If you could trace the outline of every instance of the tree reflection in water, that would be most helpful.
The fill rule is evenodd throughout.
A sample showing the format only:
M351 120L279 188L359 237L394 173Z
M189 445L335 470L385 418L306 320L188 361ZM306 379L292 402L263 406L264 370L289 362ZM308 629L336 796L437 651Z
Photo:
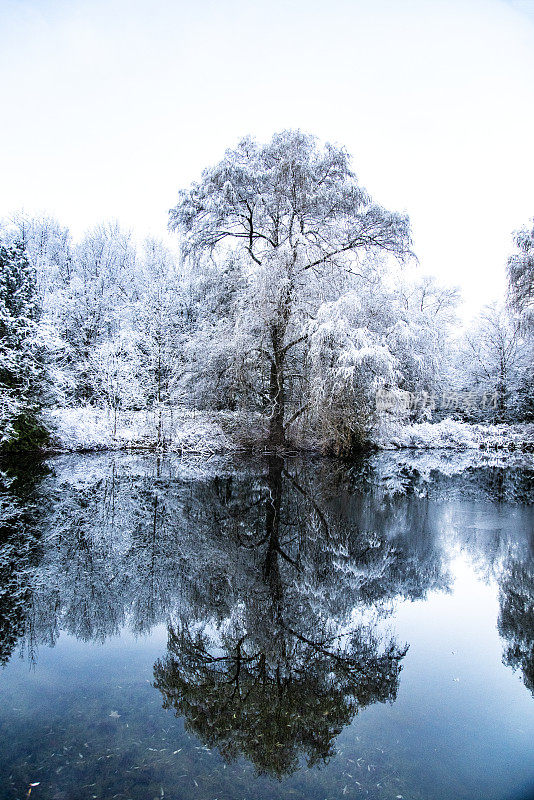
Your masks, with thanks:
M38 525L39 509L45 502L37 489L47 470L43 464L20 464L16 467L4 464L0 474L0 666L4 666L9 661L18 641L28 633L27 616L33 598L31 576L42 555L43 549ZM25 643L32 658L34 643L29 635Z
M347 632L343 629L356 598L354 590L363 585L358 572L372 549L381 550L376 538L357 533L351 538L341 525L334 532L313 497L285 469L281 459L270 458L265 491L248 506L248 514L231 536L237 548L247 551L248 558L234 558L237 570L224 581L235 601L230 616L211 637L203 620L181 621L170 627L167 657L155 663L155 684L162 693L166 707L185 717L188 728L229 759L241 755L249 759L260 773L283 777L298 768L300 755L304 755L309 767L334 755L334 739L360 708L377 701L395 700L401 663L407 649L389 641L383 648L371 625L361 624ZM228 536L223 515L217 515L219 527L214 536ZM234 516L230 495L226 523Z
M526 687L534 689L534 559L526 525L510 514L490 532L478 527L475 497L498 503L528 499L532 485L532 471L470 468L446 475L415 464L378 456L348 467L322 460L286 461L271 457L258 467L245 463L214 469L207 475L171 458L114 456L53 459L50 471L33 469L4 474L0 493L0 661L6 664L18 643L33 658L37 644L53 645L62 629L85 641L103 641L127 626L136 633L148 633L155 624L168 624L168 651L154 666L154 679L166 705L185 718L187 726L209 746L217 746L226 757L246 756L260 772L280 777L294 770L302 758L310 765L329 760L336 737L362 707L395 699L406 646L385 636L383 623L400 599L423 599L429 591L449 588L449 556L442 536L459 501L458 544L475 559L485 578L497 580L500 590L499 632L505 641L504 663L522 670ZM473 513L473 525L466 524L467 513Z
M506 665L522 671L524 684L534 695L534 553L527 562L511 561L506 567L500 587L500 612L498 622L499 635L505 640L506 644L503 660Z

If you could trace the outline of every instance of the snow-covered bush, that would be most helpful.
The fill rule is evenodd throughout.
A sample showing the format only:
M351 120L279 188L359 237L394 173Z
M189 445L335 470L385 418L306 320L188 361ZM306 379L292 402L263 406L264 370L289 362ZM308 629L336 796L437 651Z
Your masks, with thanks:
M228 434L227 429L243 428L245 422L243 418L228 421L228 415L219 415L167 408L160 416L160 410L121 411L89 405L82 408L56 408L46 413L46 421L53 434L52 445L55 449L64 451L115 450L134 448L159 449L164 448L173 452L209 454L230 452L239 448L239 436Z
M322 448L327 452L337 455L347 456L366 445L381 413L375 400L381 390L396 387L398 373L395 359L379 334L366 327L359 327L362 317L361 303L357 294L352 291L335 302L325 304L319 309L310 338L309 352L310 370L310 397L316 425L321 432L320 437Z
M397 425L381 431L375 436L374 441L380 448L389 449L414 448L412 449L499 450L505 449L530 451L534 449L534 424L504 425L470 424L448 418L436 423L425 422L402 426Z

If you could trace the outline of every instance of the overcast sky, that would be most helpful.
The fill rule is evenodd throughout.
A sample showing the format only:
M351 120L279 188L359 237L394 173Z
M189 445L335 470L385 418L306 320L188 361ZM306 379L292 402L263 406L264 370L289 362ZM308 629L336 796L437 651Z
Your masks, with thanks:
M245 134L267 139L276 130L293 126L346 146L352 154L357 175L379 203L410 213L421 269L462 286L468 313L503 292L505 262L511 248L511 232L534 216L534 0L249 0L151 0L0 0L0 94L3 102L0 129L0 217L22 207L31 212L45 210L70 226L75 234L105 218L115 217L139 235L165 233L168 211L178 191Z

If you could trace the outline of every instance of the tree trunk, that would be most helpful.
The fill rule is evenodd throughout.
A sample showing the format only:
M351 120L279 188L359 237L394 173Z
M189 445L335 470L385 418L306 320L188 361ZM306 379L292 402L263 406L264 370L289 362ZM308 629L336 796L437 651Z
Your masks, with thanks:
M158 354L157 377L157 394L158 412L157 435L157 444L159 447L162 443L162 410L161 406L162 392L162 370L161 347L161 342L158 337Z
M503 355L501 354L500 360L499 381L496 388L497 394L497 421L503 423L506 417L506 406L507 384L507 375L506 364Z
M277 456L270 456L269 461L269 469L267 483L269 495L266 505L266 512L265 525L268 544L263 567L263 577L269 587L271 596L273 613L279 623L282 616L281 609L282 605L283 591L279 565L280 541L280 533L279 528L282 491L282 480L283 460Z
M271 331L271 337L273 352L270 369L269 395L270 405L269 443L274 447L286 445L284 424L285 406L284 379L284 368L285 354L281 344L283 337L276 329Z
M269 443L273 446L285 446L286 442L285 436L284 421L285 408L283 363L277 362L276 359L271 363L270 376L269 394L271 410L271 415L269 425Z

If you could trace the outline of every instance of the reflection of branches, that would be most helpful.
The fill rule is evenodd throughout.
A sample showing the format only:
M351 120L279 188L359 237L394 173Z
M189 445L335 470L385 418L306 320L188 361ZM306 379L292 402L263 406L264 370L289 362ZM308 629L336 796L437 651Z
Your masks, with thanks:
M327 648L326 644L340 638L340 633L320 641L315 641L308 638L290 628L286 628L288 632L297 639L310 647L325 658L335 660L341 669L349 676L360 681L364 677L370 680L372 674L369 670L369 664L365 657L370 647L363 648L363 656L361 651L362 639L362 632L360 628L349 634L352 638L350 655L343 651L337 651ZM386 664L393 658L403 659L409 648L409 644L399 649L391 641L384 654L376 657L380 663ZM368 636L370 642L378 648L379 640ZM373 669L377 665L373 663ZM357 652L358 656L353 654Z
M255 537L232 533L223 542L230 549L228 618L219 620L218 642L210 642L201 629L192 630L185 622L170 628L167 657L155 664L155 685L162 691L164 705L185 717L187 725L208 744L217 746L228 759L242 754L253 762L258 771L280 777L296 769L301 754L311 765L331 757L335 737L362 706L395 699L400 669L407 647L399 648L393 641L383 644L369 627L360 626L350 632L343 629L342 620L363 594L364 581L380 582L377 574L367 575L371 550L381 562L393 551L377 535L363 534L349 519L346 527L329 524L327 513L320 507L321 493L313 497L285 467L281 458L269 457L262 502L246 502L246 513L239 519L244 530L255 532ZM196 618L202 626L207 610ZM235 518L234 508L226 520ZM218 524L217 541L223 529ZM305 499L304 511L298 500Z
M33 620L31 615L33 596L34 573L42 554L40 539L36 528L39 517L43 510L43 505L35 491L36 482L47 472L43 466L24 463L17 466L18 470L11 475L11 466L4 464L8 472L0 471L0 665L5 666L22 636L26 636L26 652L30 662L35 661L35 645Z
M377 604L435 582L438 564L434 544L435 520L423 517L420 500L412 500L412 516L407 521L403 505L381 504L371 493L362 493L354 479L345 476L345 483L333 485L329 461L289 462L274 458L264 461L259 472L249 465L237 472L190 479L156 476L152 460L146 475L115 471L115 459L86 457L84 484L52 476L39 488L39 530L45 532L36 579L32 584L32 598L12 590L15 584L23 587L28 559L22 550L0 563L0 571L4 576L4 641L28 635L29 612L34 606L33 641L54 643L61 628L85 640L104 641L128 620L135 632L145 632L171 614L222 625L242 607L243 631L254 631L258 642L252 650L249 636L245 641L246 657L269 650L269 639L282 650L303 635L315 646L326 644L318 630L323 620L332 619L343 628L354 604ZM421 541L426 549L414 545L414 519L421 520ZM67 473L75 460L66 456ZM12 614L13 600L21 601Z
M393 701L396 696L401 660L407 651L390 642L380 651L380 642L367 630L361 628L354 632L346 646L327 647L336 637L327 637L319 643L294 630L273 630L272 648L267 650L255 641L253 634L223 635L224 656L212 655L206 637L200 632L192 633L186 625L169 629L168 653L154 666L155 686L162 692L164 708L174 708L177 715L185 717L187 726L209 746L217 746L226 758L231 759L241 754L250 759L259 772L281 778L297 769L300 755L305 756L309 766L332 757L335 737L360 709L374 702Z
M523 673L523 679L526 687L534 694L534 563L531 559L530 563L512 562L507 571L500 588L500 604L501 608L498 623L499 634L508 642L503 658L505 664L515 669L520 668Z
M292 485L299 493L303 495L310 504L320 521L323 529L323 532L328 540L330 537L329 526L323 513L315 501L310 495L295 479L286 469L283 469L282 473L284 477L288 479Z

